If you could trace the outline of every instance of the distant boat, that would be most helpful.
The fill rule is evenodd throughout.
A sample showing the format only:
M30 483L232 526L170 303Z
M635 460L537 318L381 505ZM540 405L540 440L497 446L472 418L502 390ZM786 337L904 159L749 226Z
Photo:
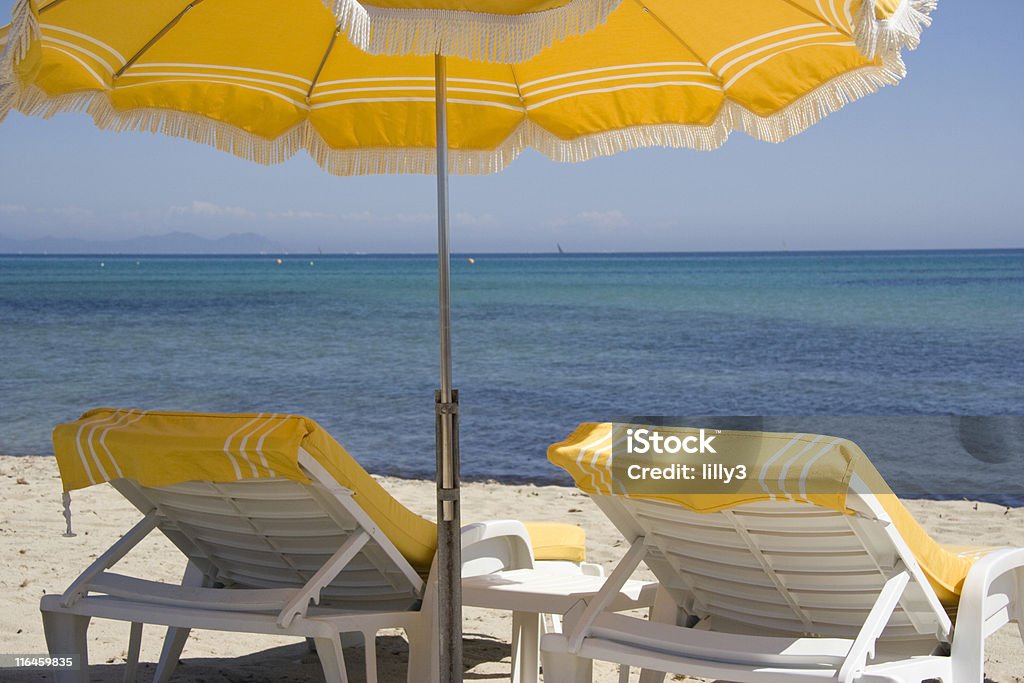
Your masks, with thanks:
M559 243L556 243L556 246L559 254L564 254L565 252Z

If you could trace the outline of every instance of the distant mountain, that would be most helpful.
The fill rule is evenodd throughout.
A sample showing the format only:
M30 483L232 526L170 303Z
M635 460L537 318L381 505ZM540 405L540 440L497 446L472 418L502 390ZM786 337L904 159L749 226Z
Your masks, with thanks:
M22 240L0 236L0 253L11 254L228 254L279 253L286 251L281 244L256 233L235 233L219 238L211 239L185 232L172 232L160 235L136 237L119 240L94 240L48 236L34 239Z

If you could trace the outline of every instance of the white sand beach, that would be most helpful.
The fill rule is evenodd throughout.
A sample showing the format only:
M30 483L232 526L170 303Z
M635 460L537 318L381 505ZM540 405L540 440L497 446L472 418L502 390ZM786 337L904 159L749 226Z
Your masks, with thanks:
M62 591L84 567L138 519L140 514L107 485L73 494L75 538L64 538L59 476L53 457L0 457L0 554L4 563L0 578L3 606L0 612L0 653L40 654L46 651L38 609L42 594ZM280 681L293 683L323 681L317 658L295 639L207 631L192 633L174 680L192 683L210 683ZM626 549L620 535L588 499L571 488L474 483L463 486L465 520L506 518L511 509L523 520L559 519L582 526L587 531L588 559L611 568ZM909 501L908 506L926 529L942 542L1024 546L1024 508L1010 509L986 503ZM502 613L467 608L465 615L467 680L508 681L510 618ZM128 632L127 624L95 620L90 629L91 681L120 681L123 674ZM183 557L163 538L150 537L119 564L118 571L176 583L184 568ZM988 639L986 674L995 683L1024 683L1024 648L1014 625ZM425 516L433 515L434 482L381 478L385 486L403 503ZM398 634L381 638L379 645L383 681L404 681L404 642ZM149 680L160 648L163 628L151 627L144 632L140 680ZM12 682L49 680L49 674L4 671L3 680ZM354 647L348 668L352 681L362 681L362 657ZM594 681L609 683L618 679L615 668L599 663ZM637 578L653 578L642 569Z

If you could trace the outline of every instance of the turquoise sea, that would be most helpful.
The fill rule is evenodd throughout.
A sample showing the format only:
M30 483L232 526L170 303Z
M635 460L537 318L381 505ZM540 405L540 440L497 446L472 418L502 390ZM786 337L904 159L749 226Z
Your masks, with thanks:
M1005 415L1024 414L1024 250L908 252L524 255L461 255L453 258L453 333L455 383L461 392L463 472L469 477L563 482L545 459L545 448L583 421L639 415ZM212 411L270 411L307 414L334 433L371 471L408 476L431 475L434 466L433 391L437 384L436 262L432 256L310 256L220 257L92 256L0 256L0 454L51 453L50 429L92 407L115 406Z

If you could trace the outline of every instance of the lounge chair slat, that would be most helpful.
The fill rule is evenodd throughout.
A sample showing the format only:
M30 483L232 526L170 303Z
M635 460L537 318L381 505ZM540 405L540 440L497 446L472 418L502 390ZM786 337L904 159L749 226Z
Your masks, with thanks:
M323 516L323 510L307 497L305 500L290 498L286 501L271 501L261 502L219 498L204 499L204 504L198 504L194 498L168 497L158 502L162 509L200 515L231 516L240 514L244 517L278 519L300 519Z
M172 497L179 500L192 499L198 504L202 501L212 498L234 497L241 499L254 499L286 501L307 498L300 488L295 488L295 481L284 479L249 479L239 485L235 483L217 483L197 481L180 483L169 487L150 487L155 498Z
M206 530L196 535L205 542L239 550L263 550L271 548L284 553L297 554L302 554L314 552L318 553L331 548L337 548L344 540L346 536L339 533L335 526L330 532L319 535L307 535L302 537L286 536L267 536L263 534L247 534Z
M316 571L332 554L323 552L300 554L289 553L284 555L270 551L258 551L254 550L238 551L225 547L219 547L217 551L212 555L212 559L219 564L222 559L225 566L230 563L236 566L251 565L255 567L282 568L295 568L306 571ZM372 564L365 559L358 558L343 569L344 574L351 577L360 574L379 576L380 574Z
M793 591L825 589L837 592L870 590L874 589L876 593L882 584L877 572L855 572L839 570L833 571L823 570L817 573L805 572L786 572L777 570L777 574L782 579L783 583Z

